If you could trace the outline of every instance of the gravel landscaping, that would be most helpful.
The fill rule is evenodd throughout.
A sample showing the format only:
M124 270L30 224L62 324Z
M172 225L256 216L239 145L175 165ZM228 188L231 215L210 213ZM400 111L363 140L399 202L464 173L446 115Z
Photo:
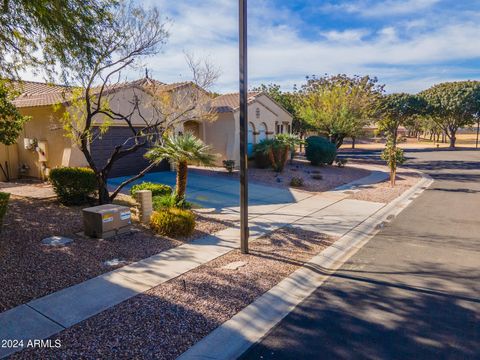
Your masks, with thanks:
M407 170L400 169L397 174L395 187L391 188L389 179L379 183L370 185L362 190L351 195L349 198L352 199L369 201L383 203L389 203L416 184L416 183L422 179L418 173Z
M61 340L62 349L30 349L12 356L16 359L47 358L84 359L104 358L173 359L179 355L294 271L316 254L333 243L334 239L321 234L286 227L251 243L251 255L242 255L237 249L231 252L131 299L124 302L53 337Z
M88 239L76 234L82 230L81 207L64 207L54 200L30 199L12 196L8 209L0 239L0 283L2 287L0 295L0 312L37 298L81 282L132 262L137 261L182 244L187 241L217 232L232 225L229 221L221 220L207 214L197 215L197 228L191 237L179 240L155 235L146 227L138 224L133 226L132 231L106 240ZM58 235L72 238L74 242L62 247L53 247L42 244L42 239L53 235ZM115 259L108 265L104 263Z
M350 162L343 168L328 165L322 166L313 166L307 160L295 159L293 164L288 163L282 173L278 174L270 169L259 169L251 166L248 170L249 181L256 183L283 188L290 188L290 182L293 177L299 177L303 179L304 185L301 187L294 187L297 189L312 192L323 192L351 182L369 175L370 171L362 168L361 165ZM205 169L197 167L192 170L202 174L215 174L215 176L223 176L234 179L237 179L239 175L237 171L229 175L224 168ZM312 177L317 177L321 174L321 179L315 179Z

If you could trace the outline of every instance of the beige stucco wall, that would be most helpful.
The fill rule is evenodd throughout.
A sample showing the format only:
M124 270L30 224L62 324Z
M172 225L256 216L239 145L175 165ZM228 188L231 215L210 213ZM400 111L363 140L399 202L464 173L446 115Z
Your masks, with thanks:
M49 169L61 166L71 166L71 161L72 145L70 139L64 136L65 132L59 119L62 116L63 108L55 113L50 105L41 107L21 108L19 112L32 118L24 126L22 133L17 141L18 161L18 166L27 165L29 169L24 175L38 178L42 178L42 169L40 160L43 160L38 152L24 148L24 139L35 139L40 143L45 142L46 146L46 165Z
M18 170L18 155L17 148L16 144L11 146L7 146L0 143L0 163L6 172L6 167L5 163L7 162L10 176L11 179L16 179ZM1 170L0 173L0 181L5 181L6 179Z

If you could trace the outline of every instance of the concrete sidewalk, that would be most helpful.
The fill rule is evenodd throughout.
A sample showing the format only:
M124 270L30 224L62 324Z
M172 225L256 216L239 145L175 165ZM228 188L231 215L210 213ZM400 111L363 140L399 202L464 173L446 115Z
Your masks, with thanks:
M236 226L205 237L113 271L14 308L0 314L0 339L14 339L26 341L30 339L44 339L149 289L195 268L239 247L239 227ZM290 224L340 237L374 214L385 205L378 203L346 199L349 195L345 191L355 191L360 186L384 180L389 175L376 170L369 177L336 190L316 195L294 190L290 192L296 203L285 203L281 197L271 204L251 205L250 235L253 240L279 228ZM22 349L0 348L0 358ZM230 207L223 210L237 212L236 208Z

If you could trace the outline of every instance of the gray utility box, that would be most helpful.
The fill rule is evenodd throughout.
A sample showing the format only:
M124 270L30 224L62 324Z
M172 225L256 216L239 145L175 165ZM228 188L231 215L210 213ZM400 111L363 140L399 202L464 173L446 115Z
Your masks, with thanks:
M131 215L130 208L118 205L109 204L107 205L102 205L83 209L84 232L86 236L97 238L105 238L126 232L130 229L131 221Z

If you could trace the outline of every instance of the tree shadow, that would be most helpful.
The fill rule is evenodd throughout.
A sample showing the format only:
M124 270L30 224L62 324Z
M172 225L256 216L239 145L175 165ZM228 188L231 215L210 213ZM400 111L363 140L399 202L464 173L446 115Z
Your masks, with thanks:
M242 359L478 359L480 355L480 342L479 298L435 289L435 286L413 286L391 278L389 273L374 273L366 271L351 271L342 269L332 275L331 279L292 312L260 342L243 355ZM411 264L411 270L401 274L413 273L420 276L432 273L453 281L459 281L458 273L448 271L434 264ZM474 274L467 275L467 280L478 279L479 274L477 270ZM327 269L313 268L316 272L324 274L330 273Z

